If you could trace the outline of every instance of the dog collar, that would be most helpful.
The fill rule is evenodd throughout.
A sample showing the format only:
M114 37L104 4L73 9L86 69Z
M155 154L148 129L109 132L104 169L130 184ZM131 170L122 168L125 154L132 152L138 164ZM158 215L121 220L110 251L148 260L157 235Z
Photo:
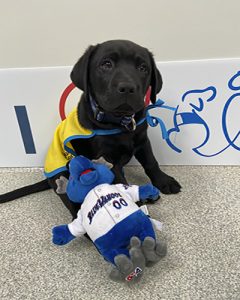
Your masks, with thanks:
M89 97L89 98L91 106L95 120L99 121L97 122L110 123L119 124L123 126L129 131L134 131L136 128L136 123L134 118L135 116L135 114L134 114L130 116L117 117L100 109L100 108L96 102L90 94Z

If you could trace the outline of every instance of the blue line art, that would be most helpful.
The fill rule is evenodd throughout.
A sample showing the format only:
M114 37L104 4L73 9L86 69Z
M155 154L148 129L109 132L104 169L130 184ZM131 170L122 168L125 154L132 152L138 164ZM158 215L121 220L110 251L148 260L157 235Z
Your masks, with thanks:
M199 89L187 91L182 97L182 103L186 101L187 96L191 95L198 94L202 95L207 92L210 92L211 96L204 100L201 96L197 99L198 103L197 105L190 102L188 105L193 109L190 111L180 111L181 104L178 105L175 112L173 116L173 120L174 126L167 131L168 137L166 141L170 148L176 152L181 154L182 150L177 147L171 139L171 136L173 133L178 134L181 130L181 126L191 124L200 124L204 126L206 132L206 136L203 142L199 145L192 149L195 153L203 157L211 157L216 156L223 152L230 147L232 147L240 152L240 147L235 144L236 141L240 135L240 129L238 132L233 138L230 138L227 123L227 117L229 109L233 102L240 101L240 93L236 93L231 96L226 102L223 109L222 114L222 131L227 143L225 147L217 152L209 154L205 154L201 152L201 148L208 143L210 136L210 130L206 122L198 113L205 109L205 102L216 101L217 90L214 86L210 86L205 89ZM239 71L233 76L232 76L228 82L228 88L233 91L240 91L240 71ZM237 79L239 82L238 84L236 83ZM239 123L239 129L240 127L240 121Z
M234 90L240 90L240 86L234 86L234 82L236 79L240 79L240 71L239 71L229 80L228 85L229 89L236 91Z
M189 106L193 109L191 111L183 112L185 111L179 112L180 105L178 105L174 115L173 118L174 127L168 130L168 138L166 141L169 146L170 147L175 151L181 154L182 150L180 149L171 141L170 136L174 133L179 133L181 129L181 126L189 124L200 124L204 126L206 131L206 137L202 144L197 147L202 147L208 141L210 134L209 129L206 122L204 121L202 117L199 116L198 112L202 111L204 108L204 102L203 98L199 97L198 100L198 105L189 102ZM210 92L211 95L204 101L208 102L212 101L215 99L217 92L215 87L211 86L209 88L203 89L191 90L185 93L182 97L182 102L186 102L186 97L190 95L201 94L208 92ZM181 120L180 122L178 121Z
M222 119L222 125L224 134L229 144L228 147L232 146L234 148L239 151L240 151L240 147L239 147L236 145L234 143L240 134L240 129L238 132L235 137L231 140L229 136L229 134L227 128L227 121L226 123L227 118L226 118L229 107L232 102L238 97L239 97L237 100L240 101L240 97L240 93L235 93L237 94L232 95L228 100L225 105L223 112Z
M28 116L26 108L26 106L14 106L21 134L25 150L26 154L36 154L36 150L35 147L32 133Z

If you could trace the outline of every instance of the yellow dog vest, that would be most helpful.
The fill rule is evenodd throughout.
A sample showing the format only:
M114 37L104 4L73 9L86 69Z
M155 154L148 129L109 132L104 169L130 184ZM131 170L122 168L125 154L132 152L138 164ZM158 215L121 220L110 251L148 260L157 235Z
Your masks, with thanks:
M44 169L46 177L51 177L63 171L67 170L66 164L72 157L76 155L76 154L71 144L71 140L81 138L89 138L95 135L94 132L83 127L79 123L77 113L77 107L67 116L67 118L60 123L57 127L55 131L53 140L48 150L47 157L46 155L45 165Z

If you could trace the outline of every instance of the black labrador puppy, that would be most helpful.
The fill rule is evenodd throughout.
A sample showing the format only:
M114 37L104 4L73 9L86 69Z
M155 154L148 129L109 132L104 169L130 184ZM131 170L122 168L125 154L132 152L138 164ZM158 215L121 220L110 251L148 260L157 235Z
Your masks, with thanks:
M102 157L113 165L112 171L115 173L115 183L127 183L124 173L123 168L130 160L134 156L140 162L153 185L159 188L161 192L167 194L179 192L181 188L180 184L173 178L161 171L153 153L149 139L147 135L147 123L145 119L145 108L144 101L147 90L151 85L151 100L153 104L156 100L156 96L162 88L162 78L156 66L152 55L147 49L127 40L112 40L94 46L90 46L84 54L75 65L71 73L71 78L74 84L83 91L80 101L77 108L77 115L79 124L85 128L92 130L102 130L102 134L84 139L72 139L71 144L77 155L83 155L91 159L95 159ZM80 205L72 203L66 195L59 195L70 211L75 218ZM68 177L68 171L63 171L48 179L48 184L43 186L42 190L48 185L56 190L56 179L63 175ZM118 130L113 134L108 134L112 130ZM34 192L39 191L36 186Z
M136 126L145 116L145 112L144 99L149 86L151 86L151 101L154 103L156 99L156 94L162 89L162 78L155 64L152 54L146 49L132 42L124 40L115 40L106 42L94 46L90 46L74 67L71 74L71 78L74 84L84 92L78 106L78 121L84 127L90 129L102 129L107 131L112 129L119 128L121 133L109 135L97 135L89 139L78 139L70 141L77 155L83 155L91 159L102 157L113 165L112 171L115 173L115 182L120 183L127 183L124 174L123 168L130 160L134 155L140 163L151 180L152 184L159 188L163 194L178 193L181 187L177 181L160 170L158 163L155 159L147 133L147 123L145 121ZM64 197L63 201L68 206L74 217L79 207L71 203ZM55 181L61 174L50 179L51 185L56 188Z

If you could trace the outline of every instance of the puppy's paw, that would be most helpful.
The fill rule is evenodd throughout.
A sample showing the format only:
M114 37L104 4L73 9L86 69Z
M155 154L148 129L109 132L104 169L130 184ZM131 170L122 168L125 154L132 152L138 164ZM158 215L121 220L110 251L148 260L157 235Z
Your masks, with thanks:
M156 187L160 189L160 191L164 194L175 194L180 192L181 190L181 185L172 177L168 175L163 172L161 172L161 174L156 182L153 183Z

